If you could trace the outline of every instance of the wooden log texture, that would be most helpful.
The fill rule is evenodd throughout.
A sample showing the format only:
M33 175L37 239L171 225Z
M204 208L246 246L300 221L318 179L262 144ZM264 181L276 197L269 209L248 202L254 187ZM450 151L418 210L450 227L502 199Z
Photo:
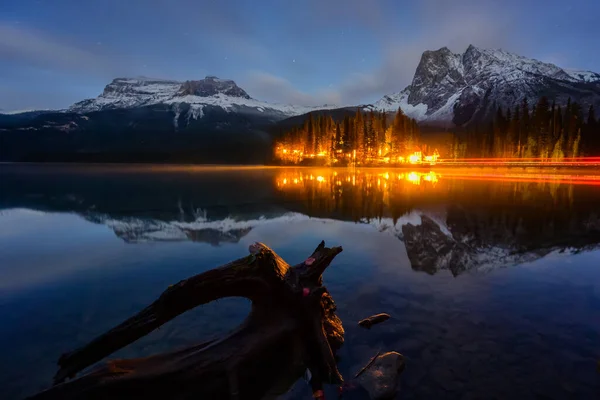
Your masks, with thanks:
M338 371L334 355L343 342L344 331L332 298L322 283L322 274L342 248L338 247L327 248L323 241L305 261L292 267L262 242L250 246L250 255L169 286L158 299L135 315L78 349L62 355L58 361L59 369L55 376L53 387L32 397L34 399L128 399L132 398L207 399L258 399L285 391L308 367L313 377L312 385L317 388L324 383L341 383L343 379ZM248 317L240 326L224 338L168 353L143 358L114 360L105 363L76 379L67 380L113 353L156 329L186 311L198 306L223 297L244 297L251 300L252 308Z

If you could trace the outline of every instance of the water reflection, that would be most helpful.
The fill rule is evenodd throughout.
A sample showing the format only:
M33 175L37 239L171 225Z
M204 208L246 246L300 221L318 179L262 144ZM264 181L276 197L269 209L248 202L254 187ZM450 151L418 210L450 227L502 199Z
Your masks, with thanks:
M249 243L259 240L271 245L287 260L300 262L320 239L346 248L324 279L334 298L346 329L346 343L341 351L339 366L345 376L352 376L379 350L398 350L410 358L403 380L403 398L488 398L492 392L502 398L592 398L598 393L597 350L600 344L598 312L600 301L599 251L586 252L600 244L599 189L590 177L473 171L468 177L454 170L337 170L302 168L211 169L207 168L0 166L0 353L4 355L6 368L0 370L0 392L8 399L20 399L50 385L58 355L92 339L148 304L170 284L246 254ZM191 312L113 357L137 357L188 346L231 330L247 315L250 304L224 301ZM393 318L367 332L356 326L358 319L383 311ZM300 388L298 399L307 394L305 386Z
M595 201L598 197L596 186L565 184L574 180L561 175L551 176L534 174L514 176L506 175L504 181L490 180L461 179L450 173L448 177L434 171L416 171L406 172L367 170L359 171L295 170L280 172L275 179L280 195L286 203L295 204L295 210L314 217L342 219L365 223L379 223L392 230L404 242L413 269L432 274L444 269L449 270L456 276L468 270L516 264L542 257L555 250L578 251L593 248L600 242L600 221ZM596 182L579 178L578 182Z
M79 169L64 167L25 167L12 166L4 170L5 191L0 204L1 208L26 207L41 210L74 212L88 221L109 226L117 236L128 243L152 241L191 241L219 245L238 242L259 226L302 221L310 218L347 221L374 226L377 231L391 234L404 244L413 269L433 274L441 270L450 270L455 277L469 270L479 270L516 264L540 258L553 251L578 251L594 248L600 241L600 223L597 202L600 198L597 186L598 177L591 175L480 171L440 170L409 170L288 168L214 169L207 168L87 167Z

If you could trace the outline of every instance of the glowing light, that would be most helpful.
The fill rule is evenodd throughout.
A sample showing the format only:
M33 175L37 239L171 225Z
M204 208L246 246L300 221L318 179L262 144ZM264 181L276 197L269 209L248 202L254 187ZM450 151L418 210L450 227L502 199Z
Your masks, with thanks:
M316 180L319 182L324 182L325 180L323 176L317 176Z
M287 153L287 149L283 149L282 151L285 155Z
M295 183L293 184L298 184L298 182L299 182L297 178L295 178L293 182Z
M412 165L413 164L421 163L422 157L422 156L421 152L414 152L413 154L409 156L409 161Z
M427 174L423 176L424 180L432 183L436 183L438 182L438 178L434 171Z
M327 155L327 152L323 151L324 152L320 152L316 155L319 157L323 157Z
M284 179L283 182L284 185L287 184L287 179Z
M420 183L420 177L417 173L413 172L412 172L408 174L407 179L409 181L413 183L418 184Z
M387 172L383 175L386 180L389 180L389 173Z

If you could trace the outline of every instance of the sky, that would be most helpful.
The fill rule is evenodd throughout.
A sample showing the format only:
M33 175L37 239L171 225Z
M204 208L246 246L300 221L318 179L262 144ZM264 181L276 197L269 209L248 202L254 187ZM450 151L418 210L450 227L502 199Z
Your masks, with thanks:
M61 109L83 99L96 97L111 80L117 77L142 76L183 80L203 79L207 74L233 80L253 97L264 101L309 105L333 104L348 105L373 102L384 95L400 91L410 83L423 51L447 47L460 54L471 44L485 48L497 48L556 64L561 67L600 71L600 0L590 0L308 0L3 0L0 9L0 110Z

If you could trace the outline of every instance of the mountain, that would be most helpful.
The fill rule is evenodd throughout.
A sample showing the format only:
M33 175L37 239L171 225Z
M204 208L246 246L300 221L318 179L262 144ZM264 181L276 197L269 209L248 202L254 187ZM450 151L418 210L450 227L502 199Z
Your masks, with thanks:
M153 105L166 105L172 107L176 114L181 115L177 110L186 108L188 113L185 117L194 119L203 118L205 107L219 107L228 112L233 112L262 115L274 120L279 120L289 117L310 112L314 110L327 108L327 106L315 107L269 103L254 99L250 96L232 80L221 79L214 76L208 76L204 79L181 82L179 81L154 79L142 77L138 78L117 78L107 85L101 95L96 98L81 101L71 106L68 111L83 114L98 111L138 108Z
M30 113L0 116L0 161L118 162L218 163L243 164L261 164L270 162L272 157L270 128L275 122L317 109L313 107L273 104L254 99L233 81L207 75L206 79L185 82L144 78L117 78L107 85L99 97L78 102L65 111Z
M449 127L466 125L470 123L484 120L493 114L498 106L514 108L526 98L533 104L542 96L546 96L560 105L566 104L569 98L579 103L586 109L592 104L596 107L600 107L600 74L592 72L564 69L552 64L520 56L501 50L483 49L470 45L463 54L455 54L445 47L435 51L424 51L411 84L400 92L386 96L367 108L378 110L395 111L400 108L409 116L422 123Z
M337 120L354 112L356 107L337 108L329 105L314 107L268 103L253 98L233 81L209 76L199 80L183 81L144 78L117 78L107 85L98 97L77 102L65 111L42 111L8 115L0 113L0 161L137 162L262 164L272 162L272 136L302 124L310 112L327 113ZM533 105L542 95L562 106L571 98L587 109L591 104L600 110L600 73L571 70L506 52L469 46L463 54L455 54L445 47L435 51L424 51L411 84L400 92L388 95L372 105L360 106L365 110L396 111L399 107L423 126L454 128L488 120L498 107L513 108L527 98Z

